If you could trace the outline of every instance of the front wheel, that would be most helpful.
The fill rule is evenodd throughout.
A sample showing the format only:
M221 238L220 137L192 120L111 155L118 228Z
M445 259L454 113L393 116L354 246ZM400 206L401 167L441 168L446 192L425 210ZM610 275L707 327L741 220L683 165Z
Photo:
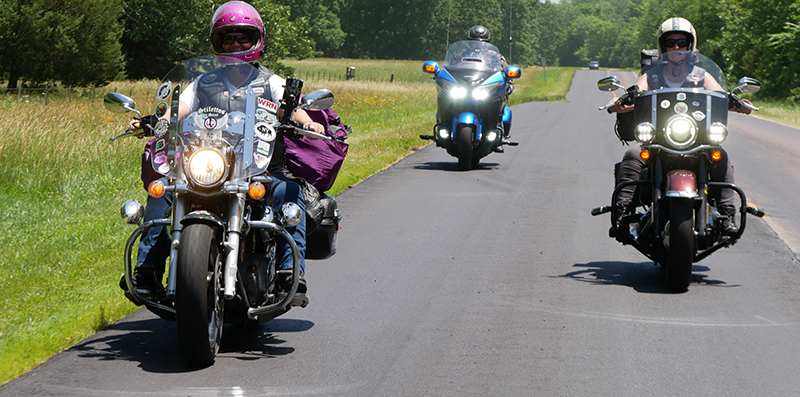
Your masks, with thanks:
M693 226L694 209L692 200L688 199L674 199L670 201L670 224L669 246L667 258L666 275L666 280L669 288L674 291L679 292L686 291L691 281L692 264L694 256L695 240Z
M465 125L458 130L458 167L460 171L470 170L473 165L473 150L472 146L474 133L473 132L473 126Z
M176 313L176 323L179 347L184 358L192 365L204 367L212 364L218 351L222 333L224 303L221 296L221 272L222 262L217 235L212 227L206 224L199 223L186 226L181 235L177 258Z

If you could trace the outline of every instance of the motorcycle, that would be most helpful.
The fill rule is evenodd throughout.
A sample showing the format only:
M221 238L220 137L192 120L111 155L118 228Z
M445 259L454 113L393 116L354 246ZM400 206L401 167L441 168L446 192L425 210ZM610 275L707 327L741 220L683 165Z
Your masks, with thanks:
M521 77L521 69L515 65L503 68L499 51L494 45L482 41L465 40L449 45L442 68L436 61L426 61L423 66L424 72L433 74L439 91L437 102L438 106L437 121L433 129L433 135L422 134L419 138L434 141L438 147L444 147L450 155L458 158L458 170L468 170L477 165L480 159L494 152L503 153L503 145L516 146L517 142L507 141L511 127L512 111L505 106L508 95L514 90L510 80Z
M602 91L627 90L617 100L599 108L603 111L619 103L634 105L632 131L626 131L641 144L640 158L646 163L641 180L620 182L612 194L612 206L593 208L592 215L596 216L610 212L612 226L608 234L624 245L631 245L655 263L664 267L668 288L678 292L687 290L691 281L692 263L700 261L720 249L734 245L745 231L747 213L762 218L764 212L748 205L744 191L735 184L709 180L709 166L722 158L721 145L728 135L727 120L729 107L744 106L752 110L759 110L740 98L736 93L756 93L760 88L760 82L744 76L733 90L727 91L725 78L720 68L710 59L696 52L688 52L686 61L694 68L687 78L699 81L712 75L724 91L708 91L702 84L691 87L649 89L643 93L636 84L626 90L615 75L598 80L598 88ZM729 218L717 210L715 201L709 197L709 188L730 189L739 197L740 203L738 221L740 228L731 235L724 235L722 223ZM614 204L623 188L636 185L635 197L626 208L619 208ZM668 62L667 55L649 57L642 54L643 70ZM615 168L615 181L619 170L619 162Z
M146 189L151 196L160 197L171 191L172 206L165 218L142 222L145 207L136 200L125 201L120 214L138 228L131 234L125 247L124 276L128 296L136 305L142 305L163 319L176 322L178 341L183 356L191 365L206 366L212 364L219 349L224 322L248 325L272 320L296 306L305 307L309 300L303 295L296 295L300 277L298 265L289 270L277 270L276 245L280 238L289 243L295 265L299 262L299 250L287 228L298 224L305 213L296 203L288 202L276 211L268 205L270 186L277 181L266 172L281 130L287 137L302 135L324 140L331 137L304 130L289 118L295 109L328 109L335 100L330 90L318 90L305 95L299 103L302 80L287 78L284 97L277 104L259 97L265 89L248 85L210 97L203 106L182 119L178 118L180 90L197 78L212 79L234 70L246 77L257 71L252 65L214 57L199 57L180 63L166 76L156 94L155 123L144 130L155 150L149 155L153 170L166 177L154 180ZM137 289L132 282L132 254L139 238L153 226L168 226L172 233L166 286L152 293ZM332 196L324 195L320 199L324 214L314 230L307 228L307 258L323 259L335 254L335 238L341 216ZM143 120L132 99L116 93L108 93L104 101L107 109L117 112L134 112ZM225 111L229 95L246 96L246 111ZM291 273L293 280L290 287L278 285ZM129 130L112 140L142 133ZM282 117L276 116L278 107L285 109Z

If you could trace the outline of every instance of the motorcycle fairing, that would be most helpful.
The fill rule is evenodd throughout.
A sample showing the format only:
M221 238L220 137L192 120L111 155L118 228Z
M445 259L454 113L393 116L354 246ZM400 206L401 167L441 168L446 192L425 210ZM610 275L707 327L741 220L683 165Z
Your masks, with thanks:
M503 113L502 120L504 123L511 123L512 121L512 112L510 108L508 107L504 107Z

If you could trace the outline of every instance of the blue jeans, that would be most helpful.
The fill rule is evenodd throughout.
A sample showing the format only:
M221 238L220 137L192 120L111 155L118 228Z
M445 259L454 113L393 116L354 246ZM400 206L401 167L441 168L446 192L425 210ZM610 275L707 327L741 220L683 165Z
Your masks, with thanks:
M166 226L154 226L147 230L140 240L135 270L155 273L159 279L163 276L166 259L169 255L171 239ZM300 185L283 176L275 175L276 180L272 188L270 205L276 213L285 202L295 202L305 213L305 202ZM144 222L169 216L166 211L172 206L172 194L168 192L160 198L155 198L148 196L144 216ZM304 215L298 225L286 229L294 239L299 249L301 275L305 274L306 228L306 220ZM278 269L283 270L293 269L293 259L289 243L278 237L277 251ZM167 183L166 179L162 178L162 182Z

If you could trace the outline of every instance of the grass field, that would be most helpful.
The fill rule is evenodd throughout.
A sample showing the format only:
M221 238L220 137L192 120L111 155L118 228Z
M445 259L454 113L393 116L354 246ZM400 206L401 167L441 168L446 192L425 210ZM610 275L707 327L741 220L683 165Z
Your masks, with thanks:
M0 210L0 227L7 231L0 235L0 271L4 275L0 280L0 385L28 371L54 354L137 309L124 298L117 285L122 272L122 251L127 236L134 230L119 217L119 207L128 197L144 201L145 195L139 180L140 155L144 141L133 139L110 142L107 138L123 132L130 116L107 113L97 98L93 103L88 93L73 96L70 104L65 93L51 95L47 108L41 95L24 95L20 102L15 95L0 98ZM338 99L334 108L355 131L348 140L351 148L331 193L336 194L380 171L428 142L418 139L419 133L428 133L434 120L436 89L418 61L323 60L288 63L302 73L309 72L304 91L325 87L332 90ZM546 82L542 68L524 69L511 98L513 104L534 100L565 100L575 68L548 68ZM97 91L97 95L114 90L133 96L145 114L152 112L151 97L158 83L119 81ZM355 66L358 78L350 81L327 79L324 72L311 77L311 71L343 71L348 66ZM785 123L797 125L797 108L775 106L774 111ZM761 115L773 114L772 106Z

